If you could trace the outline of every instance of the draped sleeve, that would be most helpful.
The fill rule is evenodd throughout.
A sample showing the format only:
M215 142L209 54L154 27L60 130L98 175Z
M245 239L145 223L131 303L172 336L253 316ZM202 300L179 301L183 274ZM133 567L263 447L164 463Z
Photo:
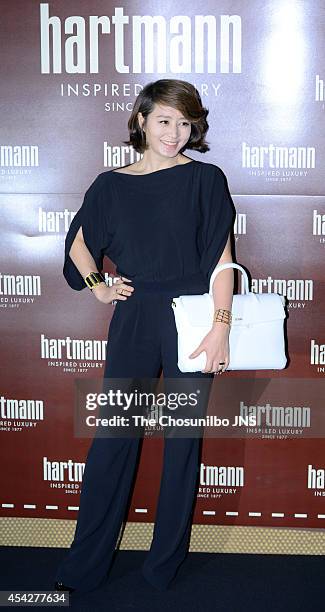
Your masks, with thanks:
M209 281L213 271L219 260L225 247L229 233L232 230L236 214L235 208L228 190L226 178L221 169L213 164L207 163L205 172L203 173L200 200L200 208L201 218L197 238L197 243L200 256L200 268Z
M73 218L66 236L65 243L63 274L70 287L78 291L83 289L87 286L82 276L73 262L69 254L73 242L78 231L81 226L85 243L95 261L98 270L101 271L103 267L103 259L105 251L108 247L109 235L109 226L108 215L110 199L105 186L105 173L100 173L90 186L86 192L81 206Z

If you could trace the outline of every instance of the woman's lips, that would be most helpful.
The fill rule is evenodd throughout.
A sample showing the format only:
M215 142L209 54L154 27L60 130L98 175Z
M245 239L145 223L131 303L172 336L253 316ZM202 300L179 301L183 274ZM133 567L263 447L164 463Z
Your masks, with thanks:
M162 142L166 147L171 148L175 148L177 145L177 143L175 143L171 144L163 141Z

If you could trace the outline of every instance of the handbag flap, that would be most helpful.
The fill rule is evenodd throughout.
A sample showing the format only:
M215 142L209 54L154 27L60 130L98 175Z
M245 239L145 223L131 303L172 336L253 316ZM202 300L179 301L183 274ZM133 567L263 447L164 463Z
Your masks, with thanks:
M232 326L250 325L256 323L261 323L285 318L284 297L276 293L259 293L250 292L246 294L234 294L232 306ZM209 293L195 295L185 295L174 298L176 308L180 308L182 314L191 326L207 327L210 321L212 322L215 309L213 300Z
M233 316L232 321L232 325L247 325L257 323L261 323L285 318L284 297L276 293L258 293L250 292L246 294L234 294L233 299L232 312Z
M185 318L191 326L207 326L209 320L212 321L214 312L214 305L209 293L194 295L185 295L173 299L179 306Z

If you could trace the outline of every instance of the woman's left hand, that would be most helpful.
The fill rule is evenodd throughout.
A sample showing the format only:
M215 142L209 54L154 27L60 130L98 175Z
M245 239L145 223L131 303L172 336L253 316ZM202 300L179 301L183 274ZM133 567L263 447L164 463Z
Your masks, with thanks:
M230 361L229 356L229 325L221 322L214 325L208 333L203 339L195 351L188 356L191 358L196 358L202 351L206 351L206 362L205 369L201 371L204 373L209 373L213 372L218 374L225 371L228 366ZM224 362L224 365L219 366L219 362Z

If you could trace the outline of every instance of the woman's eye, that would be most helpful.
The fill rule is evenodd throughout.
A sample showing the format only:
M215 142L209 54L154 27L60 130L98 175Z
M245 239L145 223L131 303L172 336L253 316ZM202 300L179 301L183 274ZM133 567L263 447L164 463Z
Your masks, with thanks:
M166 120L161 120L160 123L168 123L168 121ZM182 122L184 126L185 125L187 126L190 124L187 122Z

